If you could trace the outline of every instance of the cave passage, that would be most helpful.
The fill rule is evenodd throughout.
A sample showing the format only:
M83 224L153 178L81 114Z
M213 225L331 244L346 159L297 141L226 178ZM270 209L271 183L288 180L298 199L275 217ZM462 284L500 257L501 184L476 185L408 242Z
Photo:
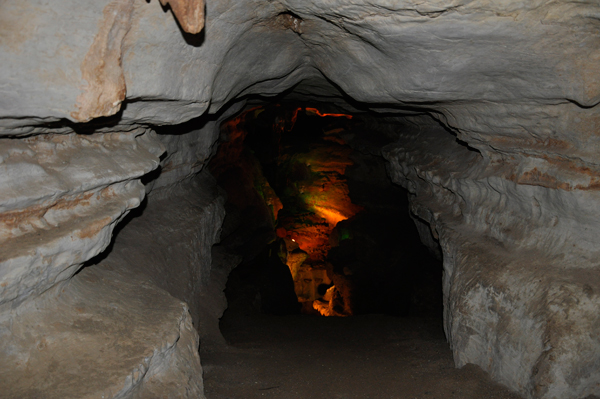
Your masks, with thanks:
M202 352L206 398L423 398L479 398L483 397L518 398L495 383L475 365L456 370L442 327L442 265L439 244L425 246L409 210L408 191L390 182L380 150L391 139L376 129L371 116L330 111L326 106L282 103L252 107L222 125L220 146L210 165L210 170L228 196L220 246L243 258L240 264L230 273L226 291L228 307L220 323L221 332L230 346L228 351Z
M379 153L364 151L364 144L357 143L356 137L371 139L377 134L365 131L364 117L343 113L327 112L301 104L270 104L250 109L223 124L223 141L210 166L211 171L228 195L228 219L222 238L225 244L234 240L244 242L231 250L244 256L242 264L233 274L240 273L246 285L254 286L255 294L251 302L258 304L261 311L273 314L319 314L327 316L349 316L357 314L380 313L400 316L417 315L441 315L441 252L429 249L422 244L414 222L409 215L407 193L404 189L392 184L386 174L384 161ZM229 291L244 290L230 286Z

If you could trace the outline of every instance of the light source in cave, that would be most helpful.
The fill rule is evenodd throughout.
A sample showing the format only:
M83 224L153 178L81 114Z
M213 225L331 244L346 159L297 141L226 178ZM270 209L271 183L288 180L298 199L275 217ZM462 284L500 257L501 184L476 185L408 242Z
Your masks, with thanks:
M322 117L330 117L328 116L335 117L343 117L347 119L352 119L352 115L340 113L324 113L320 112L317 108L307 107L305 108L307 115L316 115Z
M303 311L309 313L315 310L324 315L343 314L332 310L330 305L333 290L331 276L327 272L328 266L326 259L330 244L330 235L338 223L357 214L362 208L352 203L344 176L346 168L352 164L350 157L351 150L337 134L344 130L338 127L326 131L319 139L310 144L308 151L287 154L292 179L288 181L287 192L301 204L300 211L280 220L277 235L292 242L286 246L288 255L286 261L294 280L295 291L299 301L303 304ZM306 117L341 117L352 120L352 115L320 112L317 108L296 108L292 118L294 127L299 113L304 110ZM293 252L298 249L306 253L306 258L301 260ZM330 289L325 292L319 292L322 285ZM330 297L321 302L328 291Z
M341 221L350 218L362 209L351 202L347 185L343 177L346 168L353 164L349 156L352 151L349 147L345 146L342 139L335 135L344 129L338 128L325 131L319 141L313 142L307 152L288 154L292 178L289 184L294 186L293 194L301 200L304 209L317 216L313 223L309 226L292 223L284 223L279 233L282 237L295 235L300 248L306 251L313 260L323 260L326 255L327 241L332 229ZM347 119L352 119L351 115L335 113L322 113L317 108L298 108L294 111L292 119L292 129L300 111L304 111L306 116L333 117L343 117ZM327 226L323 226L322 221L326 222ZM333 136L337 140L329 140Z
M335 119L350 120L352 115L325 112L313 107L298 107L292 110L283 106L253 107L222 125L222 131L227 138L211 163L211 171L228 193L229 200L241 213L246 209L261 215L260 209L268 209L276 236L283 241L281 258L288 267L294 282L294 290L304 312L314 313L313 303L323 298L327 290L333 291L331 269L326 260L330 246L330 235L338 223L357 214L362 208L352 203L344 176L346 168L352 164L350 157L352 151L339 135L345 128ZM297 127L300 114L303 126Z
M420 243L414 222L407 213L408 203L406 192L391 184L386 173L383 159L368 152L354 152L344 140L351 142L363 128L364 120L356 116L352 118L321 112L307 112L305 108L289 108L284 105L267 105L249 110L222 125L223 142L211 163L210 170L229 195L228 215L243 224L238 224L235 231L244 231L245 239L237 238L243 255L252 269L245 275L255 279L248 284L262 287L257 294L263 311L268 313L285 314L297 312L300 305L302 312L341 316L374 312L407 315L412 306L424 308L430 305L427 298L438 298L423 287L426 280L439 281L439 267L422 257L427 250ZM426 300L412 300L415 291L419 297ZM415 282L415 275L422 279L423 284Z
M307 115L311 116L330 117L339 117L349 119L353 119L352 115L348 114L340 113L324 113L320 112L317 108L311 107L297 107L294 111L290 119L292 127L288 130L291 130L297 121L298 115L303 110Z

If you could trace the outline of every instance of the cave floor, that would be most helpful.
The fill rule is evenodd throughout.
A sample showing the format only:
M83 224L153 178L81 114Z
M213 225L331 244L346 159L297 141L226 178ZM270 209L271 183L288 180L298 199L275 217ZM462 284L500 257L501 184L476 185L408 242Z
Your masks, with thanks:
M221 329L230 347L221 351L202 353L206 399L245 398L328 399L359 398L458 398L462 399L477 398L516 399L520 396L495 383L478 367L470 365L458 370L454 366L450 349L445 340L440 319L404 318L381 315L368 315L343 318L300 315L288 316L273 316L258 314L233 315L227 312L221 322Z

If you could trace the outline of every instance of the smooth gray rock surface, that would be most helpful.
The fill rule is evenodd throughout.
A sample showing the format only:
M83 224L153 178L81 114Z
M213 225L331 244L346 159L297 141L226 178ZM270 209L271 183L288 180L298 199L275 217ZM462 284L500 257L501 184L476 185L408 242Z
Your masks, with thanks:
M67 283L23 305L17 310L0 317L0 350L3 355L0 364L0 388L3 398L178 398L203 398L202 372L198 352L198 336L192 324L187 305L155 286L147 277L129 271L108 260L102 264L84 269Z

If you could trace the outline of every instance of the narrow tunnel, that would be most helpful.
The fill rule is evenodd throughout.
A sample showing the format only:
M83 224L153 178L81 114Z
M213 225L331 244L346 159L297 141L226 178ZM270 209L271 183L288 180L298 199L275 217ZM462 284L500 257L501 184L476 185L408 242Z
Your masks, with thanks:
M82 2L25 0L0 3L0 397L16 398L488 398L580 399L600 396L600 265L600 158L599 6L593 1L426 1L186 0L107 0Z
M442 252L436 231L418 213L417 206L409 201L415 194L392 180L393 170L389 170L389 153L397 147L400 134L405 135L403 145L409 147L411 139L428 148L444 147L446 161L467 165L481 159L480 152L458 139L453 131L423 109L404 110L407 115L375 112L349 104L297 101L294 90L273 100L253 100L245 109L221 124L219 144L207 168L227 195L226 212L218 247L241 260L229 274L226 291L228 307L220 322L220 330L232 347L268 351L273 358L269 361L247 354L222 356L218 349L210 349L201 355L210 371L205 373L206 397L254 397L267 389L272 397L328 397L335 394L351 397L396 397L398 391L413 397L519 397L493 382L475 366L455 370L443 332ZM379 380L378 385L365 379L359 384L346 378L367 367L372 368L368 375ZM350 321L319 322L316 315L359 317ZM233 388L228 382L232 372L241 380ZM408 375L419 368L420 376L409 381ZM389 358L378 352L396 350ZM261 374L253 371L253 367L270 370ZM369 352L379 361L368 363ZM243 361L247 366L238 367L236 361Z
M242 274L253 280L256 291L243 301L250 304L257 297L263 311L274 314L304 313L343 316L370 313L404 315L441 312L441 249L429 231L422 229L430 248L421 243L415 223L410 217L407 192L387 177L381 147L394 141L372 123L366 123L367 115L326 112L296 104L272 104L251 108L223 125L223 141L208 167L228 196L221 245L243 257L242 265L233 271L232 275Z
M488 396L510 398L519 397L493 382L477 367L455 370L442 330L442 252L427 224L409 212L409 192L392 182L386 171L382 150L396 139L394 132L402 127L402 119L365 112L348 113L322 102L315 107L283 100L250 107L222 125L220 145L208 168L227 194L226 211L219 247L240 258L240 264L230 272L226 290L228 307L220 322L220 330L236 355L215 349L202 352L206 397L211 398L240 397L431 397L479 398ZM320 316L355 317L351 320L324 321ZM438 124L437 128L456 141L453 135ZM255 352L269 352L268 360Z

